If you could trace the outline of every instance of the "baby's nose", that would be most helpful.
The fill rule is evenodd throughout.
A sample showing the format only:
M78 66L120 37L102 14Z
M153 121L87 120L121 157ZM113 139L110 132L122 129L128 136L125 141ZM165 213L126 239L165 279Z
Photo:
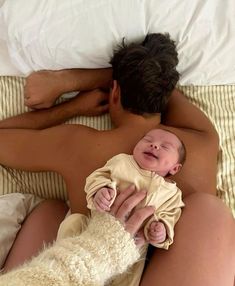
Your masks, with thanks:
M158 144L151 144L151 147L157 150L161 149L160 148Z

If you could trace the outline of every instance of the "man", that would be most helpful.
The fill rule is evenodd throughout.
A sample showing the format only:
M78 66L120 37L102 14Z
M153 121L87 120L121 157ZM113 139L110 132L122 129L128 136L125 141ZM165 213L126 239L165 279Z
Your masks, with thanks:
M112 78L116 80L121 90L121 101L123 108L138 114L162 112L163 111L171 93L179 79L179 74L176 69L178 62L178 56L174 41L170 39L169 34L148 34L142 44L133 43L126 46L124 39L122 45L114 53L110 61L113 73ZM51 107L64 90L63 77L66 72L62 71L63 75L58 81L56 76L58 73L54 72L55 77L52 81L53 74L49 73L49 78L47 78L49 72L35 73L29 77L29 86L26 90L25 99L25 104L29 107L36 109ZM76 88L83 89L87 89L83 78L79 78L80 74L76 75L76 70L72 70L75 77L70 81L75 85L68 88L76 91ZM103 87L109 87L110 82L103 81ZM46 81L41 84L42 75ZM89 80L89 89L93 84ZM93 88L98 87L93 85ZM36 91L35 95L33 90Z

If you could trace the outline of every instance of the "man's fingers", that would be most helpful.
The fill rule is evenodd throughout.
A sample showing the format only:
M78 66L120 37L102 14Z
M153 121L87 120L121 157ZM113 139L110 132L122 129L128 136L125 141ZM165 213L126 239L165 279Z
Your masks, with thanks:
M154 207L150 206L140 209L136 210L129 218L126 222L125 224L125 228L131 235L135 235L135 233L137 233L141 226L144 221L154 213L155 209Z
M124 222L135 207L143 200L146 195L146 192L142 191L138 191L140 192L137 192L131 197L127 199L123 202L121 206L118 210L116 214L116 216L120 221Z
M45 104L30 104L25 102L25 106L26 106L31 109L35 110L40 109L45 109L50 108L43 105Z
M109 93L107 92L102 91L98 90L100 92L97 92L97 97L98 97L100 101L107 101L108 102L109 97Z
M41 104L40 100L36 100L33 98L25 95L24 100L25 105L32 107L30 106L36 106Z
M135 193L135 187L136 186L132 185L126 189L120 193L119 193L114 202L111 208L111 212L115 217L116 215L116 214L119 209L125 200Z
M26 106L32 109L47 109L51 107L54 104L49 102L43 103L33 103L26 99L24 102Z
M144 199L146 195L146 191L136 191L133 185L128 188L120 192L116 198L113 205L111 207L110 213L114 215L120 222L122 222L127 232L128 232L134 237L142 226L145 220L151 216L154 212L156 208L149 206L136 210L135 207ZM139 244L143 245L146 239L140 239Z
M143 228L137 232L134 237L135 242L136 246L140 248L141 247L146 243L146 239L145 237Z
M106 105L102 105L98 107L98 112L102 114L105 113L107 113L109 110L109 104L104 104Z

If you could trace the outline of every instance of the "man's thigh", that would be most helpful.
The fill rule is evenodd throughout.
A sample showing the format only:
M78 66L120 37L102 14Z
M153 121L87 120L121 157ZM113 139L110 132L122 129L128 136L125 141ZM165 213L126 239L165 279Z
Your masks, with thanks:
M230 212L221 200L211 195L201 193L197 193L189 196L184 200L186 205L184 209L181 217L175 228L175 241L168 251L162 250L156 250L153 255L144 273L141 285L154 286L160 285L169 286L195 286L229 286L233 285L235 266L235 247L234 243L235 239L235 222Z

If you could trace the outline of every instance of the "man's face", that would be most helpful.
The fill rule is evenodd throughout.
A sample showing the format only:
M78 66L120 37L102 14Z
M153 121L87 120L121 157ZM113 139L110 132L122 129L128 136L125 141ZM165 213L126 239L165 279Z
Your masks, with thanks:
M164 177L169 173L173 175L181 169L181 164L178 163L179 157L179 150L181 143L177 136L171 133L161 129L154 129L147 133L137 144L134 149L133 154L134 158L140 167L143 169L155 172L159 175Z

